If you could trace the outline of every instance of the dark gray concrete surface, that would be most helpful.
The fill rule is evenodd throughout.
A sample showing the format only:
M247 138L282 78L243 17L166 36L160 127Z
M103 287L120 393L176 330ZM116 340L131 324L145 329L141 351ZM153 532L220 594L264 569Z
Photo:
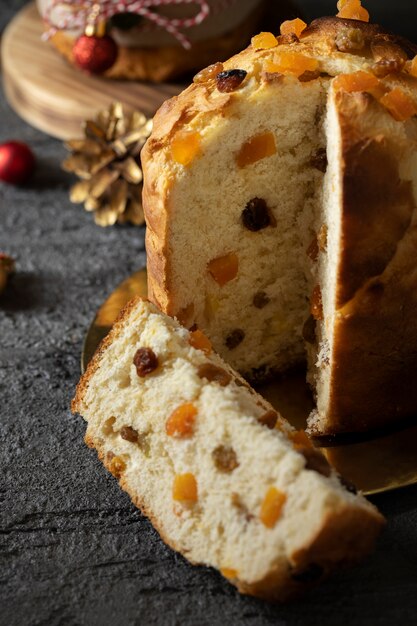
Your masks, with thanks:
M21 189L0 184L0 249L17 257L17 274L0 301L0 626L152 626L278 625L283 626L361 626L410 625L417 623L417 487L373 498L389 521L375 553L359 567L343 572L297 603L281 608L239 596L219 575L205 568L193 568L164 545L152 528L83 443L84 425L81 419L70 414L69 405L79 374L80 353L84 334L99 305L119 282L144 263L143 229L127 227L97 228L88 214L68 201L69 177L60 171L59 163L65 154L61 144L21 122L0 96L0 141L12 138L28 142L38 156L38 169L32 182ZM0 18L3 25L21 3L0 3Z

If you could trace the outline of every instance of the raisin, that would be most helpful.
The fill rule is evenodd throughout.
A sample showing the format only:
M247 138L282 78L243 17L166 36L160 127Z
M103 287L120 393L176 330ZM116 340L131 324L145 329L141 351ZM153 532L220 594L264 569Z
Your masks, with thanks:
M221 445L212 451L212 457L215 465L218 470L222 472L229 473L236 469L239 465L236 454L233 448Z
M245 227L252 232L256 232L265 228L270 225L271 221L267 204L263 199L255 197L248 202L241 215L242 222Z
M329 477L331 474L331 467L326 459L322 453L315 449L310 447L300 447L298 450L304 457L306 461L305 469L309 470L314 471L324 476Z
M302 333L303 338L307 343L311 344L315 344L316 338L316 321L312 314L306 321L303 326Z
M199 366L198 371L198 377L207 379L210 382L217 382L220 386L225 387L231 382L232 376L227 372L223 369L211 363L206 363Z
M138 349L134 357L133 362L136 367L136 370L139 377L144 377L151 373L158 367L159 363L157 357L151 348L144 347Z
M365 44L365 38L363 33L360 29L350 28L346 28L338 33L335 38L335 43L338 50L342 52L354 54L364 49Z
M275 428L278 419L278 415L276 411L272 410L268 410L268 411L258 418L258 422L272 430L273 429Z
M310 160L310 165L314 168L324 173L326 172L328 164L327 156L327 152L325 148L321 148L314 154L313 154Z
M129 426L125 426L121 428L120 432L120 436L125 440L130 442L135 443L138 441L138 433L136 430Z
M223 71L217 74L216 79L217 88L220 92L225 93L233 92L239 87L247 75L247 73L245 70L235 69Z
M245 336L245 332L241 329L235 329L226 337L225 344L229 350L232 350L236 348L243 340Z
M305 568L301 570L294 570L291 574L291 578L297 582L304 583L311 583L316 581L320 579L324 572L322 567L316 564L312 563Z
M254 295L253 300L253 304L256 308L261 309L265 307L270 301L270 299L264 291L259 291Z

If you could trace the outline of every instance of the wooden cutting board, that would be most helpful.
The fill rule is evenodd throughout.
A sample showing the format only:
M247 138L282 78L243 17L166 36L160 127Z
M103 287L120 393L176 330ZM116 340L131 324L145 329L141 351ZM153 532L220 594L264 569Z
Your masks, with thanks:
M115 81L88 75L77 70L67 63L52 46L40 39L44 29L34 2L27 6L14 18L5 31L2 42L3 81L7 98L10 104L21 117L30 124L51 135L61 139L66 139L79 136L82 122L115 101L120 101L129 108L142 109L147 115L152 115L164 100L178 93L184 87L179 84L167 84L155 85L141 82Z
M139 109L148 115L153 115L165 99L177 94L183 89L184 84L154 84L141 82L117 81L85 74L69 65L50 44L42 41L43 25L34 1L17 14L5 31L2 43L3 80L7 99L16 112L28 123L57 138L64 139L80 136L81 123L86 119L91 117L114 101L120 101L129 109ZM290 0L266 1L266 11L262 30L276 30L283 19L301 14Z

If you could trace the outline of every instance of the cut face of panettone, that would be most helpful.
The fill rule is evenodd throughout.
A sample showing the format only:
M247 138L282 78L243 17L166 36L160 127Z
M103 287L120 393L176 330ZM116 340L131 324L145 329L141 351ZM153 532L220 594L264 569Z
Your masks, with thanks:
M260 396L214 353L201 331L189 331L145 301L139 299L130 303L99 349L78 386L73 408L88 421L86 442L97 449L100 458L158 530L165 541L192 562L214 567L243 592L272 600L284 600L317 582L339 565L355 562L370 550L384 520L374 506L359 495L347 490L320 452L314 448L303 431L296 431Z
M361 20L341 18L318 19L307 28L299 21L283 26L284 35L260 34L244 52L199 74L186 92L164 104L154 119L154 130L142 154L145 179L144 189L150 298L188 327L195 325L206 333L221 356L245 376L254 382L308 360L310 382L317 400L317 409L310 419L310 429L320 435L369 430L412 415L417 411L417 388L412 381L417 365L417 326L414 313L417 296L416 194L417 190L417 83L414 58L417 50L413 45ZM342 3L340 13L359 8L360 3Z

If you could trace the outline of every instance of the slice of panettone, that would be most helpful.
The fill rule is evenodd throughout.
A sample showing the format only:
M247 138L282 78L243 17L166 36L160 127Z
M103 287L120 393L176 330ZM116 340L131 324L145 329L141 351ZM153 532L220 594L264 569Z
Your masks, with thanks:
M165 541L192 562L215 568L242 592L273 600L284 600L323 578L337 566L356 561L370 551L384 519L368 501L346 489L320 452L313 447L303 431L296 431L260 396L213 351L207 338L199 331L189 331L145 301L137 299L129 304L99 349L79 384L72 408L88 422L86 442L97 449L100 458L137 505L150 519Z

